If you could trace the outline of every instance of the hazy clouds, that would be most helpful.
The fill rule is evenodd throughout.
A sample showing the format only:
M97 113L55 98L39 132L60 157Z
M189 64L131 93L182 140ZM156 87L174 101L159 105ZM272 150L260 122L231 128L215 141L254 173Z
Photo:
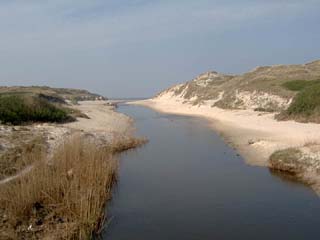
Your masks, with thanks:
M286 63L300 63L319 58L320 31L318 25L320 21L320 2L311 0L303 1L250 1L176 0L166 1L112 0L108 1L96 0L57 0L53 1L35 0L24 1L2 0L0 4L0 85L44 85L86 88L110 96L149 96L169 85L190 79L203 71L214 70L233 73L245 71L256 65Z

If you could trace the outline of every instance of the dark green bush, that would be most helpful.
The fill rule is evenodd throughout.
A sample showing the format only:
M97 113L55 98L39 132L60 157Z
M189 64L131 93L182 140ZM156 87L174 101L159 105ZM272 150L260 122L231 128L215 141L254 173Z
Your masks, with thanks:
M44 99L37 96L11 95L0 95L0 122L7 124L19 124L27 122L62 122L66 121L70 119L66 111L55 106Z
M307 87L297 94L293 101L287 110L287 114L290 115L297 115L310 116L316 114L320 112L320 83L318 83L311 86Z
M320 123L320 82L307 87L300 91L294 98L288 109L283 111L275 117L280 120L295 120L301 122L313 122Z

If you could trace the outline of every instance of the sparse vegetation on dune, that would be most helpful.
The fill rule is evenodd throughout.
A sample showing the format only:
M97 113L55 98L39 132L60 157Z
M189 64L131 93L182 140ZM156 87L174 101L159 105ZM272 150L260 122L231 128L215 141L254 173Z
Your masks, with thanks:
M320 82L320 61L315 61L310 63L298 65L282 65L258 67L249 72L239 75L230 75L213 72L208 72L200 75L191 81L172 87L157 95L157 97L167 96L171 97L173 96L193 105L206 104L206 101L214 100L213 106L225 109L252 109L263 110L267 109L269 111L278 112L286 109L290 103L290 99L294 97L296 93L306 87Z
M42 239L46 237L50 237L54 239L90 239L93 233L99 233L104 222L105 218L105 206L106 202L111 196L111 188L116 179L117 167L117 163L114 153L118 151L135 147L145 141L129 140L124 143L120 141L116 142L110 147L97 147L95 144L86 142L78 137L74 137L59 148L55 153L52 160L48 162L42 150L29 153L29 157L41 159L30 173L14 181L0 187L0 208L3 213L0 221L1 237L7 239Z
M225 109L249 109L260 112L282 112L276 118L280 120L287 120L291 119L303 122L320 122L319 96L320 88L320 61L316 61L311 63L300 65L284 65L260 67L241 75L229 75L212 72L205 73L186 83L177 85L158 94L157 98L166 97L174 97L181 100L184 103L195 105L209 104L213 107L217 107Z

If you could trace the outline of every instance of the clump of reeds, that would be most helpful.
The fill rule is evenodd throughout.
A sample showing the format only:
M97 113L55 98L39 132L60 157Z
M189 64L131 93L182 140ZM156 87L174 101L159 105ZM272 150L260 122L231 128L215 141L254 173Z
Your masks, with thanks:
M148 142L149 141L145 138L137 138L121 136L117 136L112 143L108 145L105 147L108 152L117 153L132 149L142 145Z
M32 157L38 158L43 160L38 162L30 173L6 185L0 187L0 203L4 212L7 217L4 221L6 226L0 226L0 228L7 230L7 237L9 238L10 233L21 238L43 238L48 235L54 239L87 239L91 237L93 233L97 233L103 225L106 201L111 198L111 188L116 179L117 166L117 162L113 153L139 145L141 142L136 140L132 140L125 143L121 141L114 143L111 148L100 147L98 148L92 143L85 142L78 136L69 140L58 149L50 162L46 161L45 156L41 151L32 152ZM6 234L6 231L2 231L2 235Z

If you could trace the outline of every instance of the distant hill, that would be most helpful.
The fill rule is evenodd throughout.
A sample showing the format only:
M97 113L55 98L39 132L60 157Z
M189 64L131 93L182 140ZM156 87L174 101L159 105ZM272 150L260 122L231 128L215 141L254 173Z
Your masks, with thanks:
M59 97L65 100L75 101L94 100L106 100L106 98L98 94L92 93L86 90L79 89L61 88L53 88L45 86L20 86L8 87L0 86L0 94L9 94L7 93L16 94L42 94L48 96L55 97Z
M257 111L276 112L282 112L280 119L293 119L304 121L318 121L320 114L320 99L317 103L317 95L320 95L320 60L309 63L298 65L282 65L258 67L247 73L240 75L231 75L223 74L213 71L207 72L186 83L177 85L166 90L158 94L155 98L162 98L175 99L192 105L211 104L209 105L227 109L252 109ZM294 109L289 107L293 105L297 106ZM301 101L307 100L310 101L301 103ZM309 95L314 97L307 98Z

